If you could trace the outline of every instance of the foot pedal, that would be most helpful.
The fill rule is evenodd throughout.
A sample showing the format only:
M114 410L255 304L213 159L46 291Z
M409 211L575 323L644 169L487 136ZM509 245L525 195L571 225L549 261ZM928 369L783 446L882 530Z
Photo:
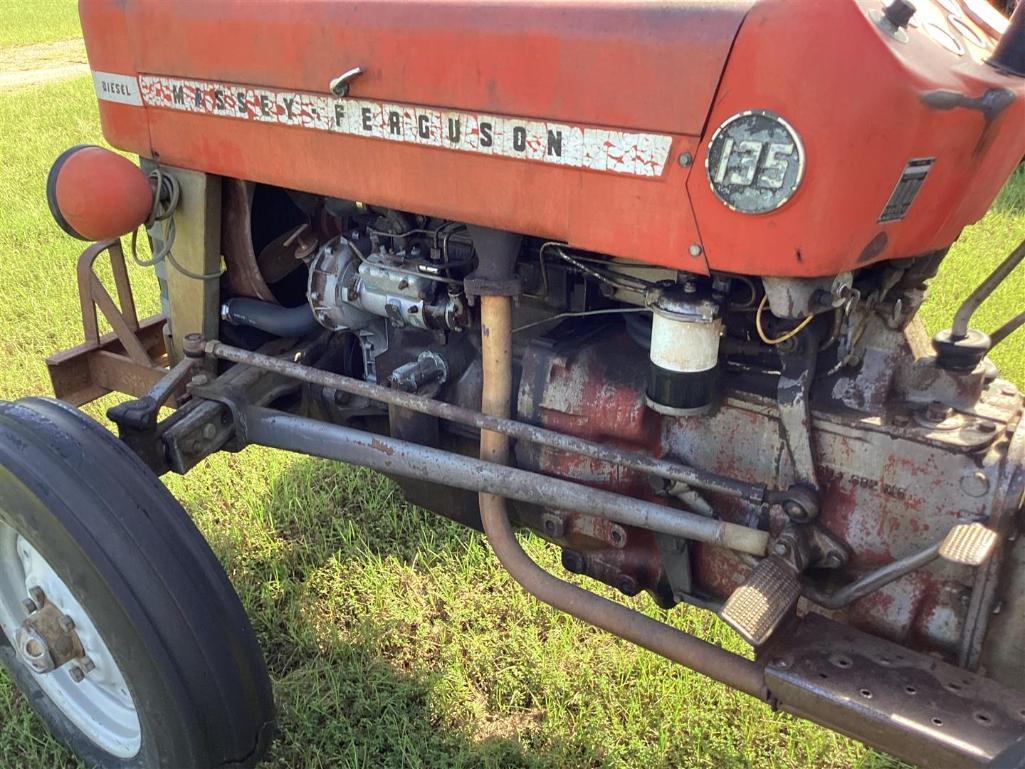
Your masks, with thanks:
M770 556L759 563L751 573L746 582L733 592L720 610L720 617L754 647L764 644L783 620L794 608L802 591L796 570L786 561L779 556Z
M997 534L980 523L957 525L947 534L939 548L939 555L945 560L964 565L977 566L981 564L991 555L997 542Z

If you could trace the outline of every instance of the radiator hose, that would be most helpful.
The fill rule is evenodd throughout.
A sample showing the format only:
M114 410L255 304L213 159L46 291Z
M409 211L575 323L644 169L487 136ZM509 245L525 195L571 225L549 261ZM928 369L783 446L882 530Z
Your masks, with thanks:
M488 540L501 563L524 589L549 605L750 695L763 699L767 696L763 671L756 663L567 582L547 573L531 560L518 543L509 519L505 498L484 492L478 496L483 527ZM482 411L489 416L509 418L512 396L512 300L510 296L481 296L481 320L483 371ZM508 464L509 437L482 429L480 441L480 458L490 462Z
M231 324L255 328L280 337L289 338L297 338L305 336L320 328L312 309L307 303L297 307L289 308L250 298L234 298L222 305L221 318Z

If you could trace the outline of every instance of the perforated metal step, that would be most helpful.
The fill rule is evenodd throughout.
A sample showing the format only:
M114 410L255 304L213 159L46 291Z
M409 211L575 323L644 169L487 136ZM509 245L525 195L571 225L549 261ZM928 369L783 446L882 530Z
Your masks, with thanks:
M809 615L778 634L758 658L765 663L767 687L782 709L853 737L927 769L967 769L987 766L1025 734L1025 695L986 678L816 615Z

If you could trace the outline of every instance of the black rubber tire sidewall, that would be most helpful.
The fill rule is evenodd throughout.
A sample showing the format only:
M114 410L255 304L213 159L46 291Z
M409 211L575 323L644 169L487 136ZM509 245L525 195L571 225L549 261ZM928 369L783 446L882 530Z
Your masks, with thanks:
M9 646L0 655L29 701L55 734L89 765L115 769L211 769L222 766L251 767L268 747L274 707L264 664L241 604L211 550L183 509L142 462L101 427L67 405L43 399L27 399L14 404L0 404L0 516L26 537L62 578L101 633L133 694L143 732L140 754L128 761L109 756L74 727L40 690L31 673L14 658Z

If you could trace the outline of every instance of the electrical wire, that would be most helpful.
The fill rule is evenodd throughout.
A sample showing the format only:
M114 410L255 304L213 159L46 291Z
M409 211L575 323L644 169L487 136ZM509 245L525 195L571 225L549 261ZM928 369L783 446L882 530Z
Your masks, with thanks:
M806 328L816 316L810 315L800 322L797 326L781 336L773 339L767 337L762 324L762 316L766 305L768 301L768 296L764 295L757 309L755 320L755 324L758 335L762 342L769 345L778 345L791 339Z
M568 318L620 314L652 312L647 308L616 308L608 309L560 313L513 329L513 333L518 333L537 326L543 325L555 320Z
M131 237L130 252L133 260L139 267L153 267L166 260L175 269L184 276L200 281L219 280L222 272L203 274L197 273L180 264L171 252L177 235L173 215L180 202L181 194L180 186L176 178L165 173L158 166L148 175L154 182L154 199L149 218L143 225L148 233L157 227L161 227L162 231L158 240L159 246L148 260L141 258L138 253L138 239L139 227L134 230Z

